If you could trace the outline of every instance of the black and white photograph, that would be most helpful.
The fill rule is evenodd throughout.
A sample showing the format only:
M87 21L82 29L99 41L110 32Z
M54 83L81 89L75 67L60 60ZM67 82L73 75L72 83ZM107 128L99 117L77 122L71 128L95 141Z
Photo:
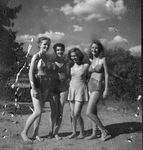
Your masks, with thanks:
M141 20L142 22L141 9L142 5L141 0L0 0L0 150L100 150L142 150L142 65L141 56L142 52L141 39Z

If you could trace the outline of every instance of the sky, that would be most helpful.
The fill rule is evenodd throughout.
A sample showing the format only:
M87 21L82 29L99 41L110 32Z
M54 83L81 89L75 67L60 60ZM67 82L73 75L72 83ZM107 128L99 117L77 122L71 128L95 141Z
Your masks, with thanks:
M14 20L14 24L13 30L18 31L16 39L19 42L25 42L24 49L26 52L29 44L32 44L31 54L35 54L38 50L36 42L40 36L46 36L50 37L53 45L58 42L62 42L66 47L66 52L73 47L79 47L83 51L88 51L90 43L95 39L98 39L102 42L103 46L107 48L122 47L126 50L130 50L133 55L141 55L141 0L9 0L9 6L12 7L18 6L20 3L22 6L22 10L17 14L17 18ZM51 45L50 52L54 52Z

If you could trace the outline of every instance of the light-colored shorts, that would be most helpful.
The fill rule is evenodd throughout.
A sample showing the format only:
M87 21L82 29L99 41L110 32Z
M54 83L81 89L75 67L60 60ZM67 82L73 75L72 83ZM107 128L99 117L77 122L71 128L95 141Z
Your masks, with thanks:
M88 83L88 88L90 93L94 92L95 91L101 91L102 86L102 82L92 78L91 77Z

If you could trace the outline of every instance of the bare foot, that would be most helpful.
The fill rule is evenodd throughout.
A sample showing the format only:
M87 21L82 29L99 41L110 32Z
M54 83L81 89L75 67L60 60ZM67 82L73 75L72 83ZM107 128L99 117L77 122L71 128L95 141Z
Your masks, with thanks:
M39 137L39 135L38 135L34 138L37 140L41 142L42 141L44 141L44 139Z
M56 133L55 138L58 140L62 140L62 138L57 134Z
M97 135L96 134L92 134L91 136L86 137L86 140L89 140L97 138Z
M48 135L49 140L50 139L54 137L54 134L50 131Z
M82 134L81 134L76 138L79 139L83 139L85 136Z
M69 136L67 137L70 139L75 138L76 137L76 133L73 133Z
M23 132L21 134L22 139L26 142L28 142L32 143L32 140L29 139L27 135Z
M107 130L103 131L102 131L101 137L100 140L105 141L111 138L111 136Z

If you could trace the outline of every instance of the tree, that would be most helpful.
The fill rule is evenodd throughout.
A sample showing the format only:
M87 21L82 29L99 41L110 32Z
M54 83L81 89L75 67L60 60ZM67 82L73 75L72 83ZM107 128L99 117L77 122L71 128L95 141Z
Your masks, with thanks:
M12 27L14 26L13 20L17 18L16 14L22 9L21 5L17 6L18 7L12 8L8 7L8 0L1 0L0 3L0 90L2 89L5 84L5 83L9 76L13 75L15 71L17 71L19 66L18 65L17 61L21 62L22 58L26 55L25 54L23 51L23 44L25 43L18 43L15 41L16 37L16 31L12 31Z
M122 48L117 48L113 49L108 49L106 53L107 58L107 62L109 73L109 80L110 94L115 96L118 100L135 100L140 93L141 95L141 84L140 80L141 64L140 57L136 57L130 54L130 52L125 50Z

